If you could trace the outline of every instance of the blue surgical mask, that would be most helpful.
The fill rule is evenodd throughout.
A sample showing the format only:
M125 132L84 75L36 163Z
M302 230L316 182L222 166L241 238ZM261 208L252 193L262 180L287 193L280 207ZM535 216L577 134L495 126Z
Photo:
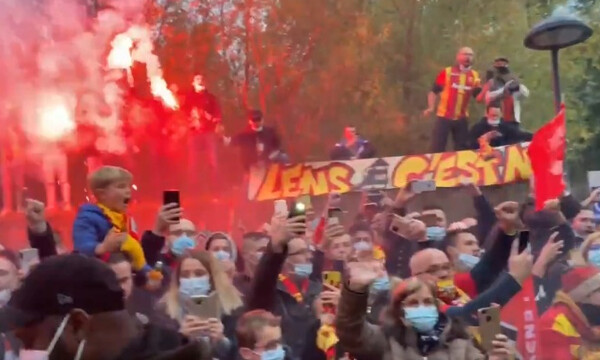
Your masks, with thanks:
M372 285L372 289L376 292L387 291L390 289L390 283L389 278L386 274L386 276L380 277L376 279L375 280Z
M469 270L473 269L477 264L480 260L480 257L475 256L470 254L461 253L460 255L459 253L458 261L462 264Z
M171 247L171 253L174 255L179 256L183 256L186 250L195 248L196 244L195 240L187 236L184 235L177 238L172 242Z
M405 319L417 332L425 333L429 332L433 330L438 321L439 315L437 308L434 306L426 306L420 305L422 306L405 308L404 307Z
M312 263L305 263L303 264L295 264L294 267L294 274L302 278L306 278L310 276L311 275L313 270L313 266Z
M260 355L260 359L263 360L283 360L285 357L285 351L284 351L282 346L280 345L276 348L271 350L267 350L263 351Z
M426 232L427 240L432 241L441 241L445 238L446 234L446 229L442 227L436 226L432 227L427 227Z
M367 251L371 249L372 249L372 245L369 242L365 241L359 241L355 243L354 244L353 246L356 251Z
M588 262L592 265L598 268L600 268L600 249L590 249L588 253Z
M184 278L180 279L180 283L179 292L189 297L204 296L208 294L211 288L209 276L205 275L200 277Z
M229 252L222 250L218 250L220 251L213 252L213 256L217 259L221 261L226 261L231 259L231 255Z

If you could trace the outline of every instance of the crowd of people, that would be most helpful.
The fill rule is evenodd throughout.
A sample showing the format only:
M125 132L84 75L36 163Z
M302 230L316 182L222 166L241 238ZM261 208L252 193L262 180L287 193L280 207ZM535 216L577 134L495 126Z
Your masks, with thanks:
M465 183L477 215L450 224L447 219L451 204L432 204L416 212L410 203L419 196L406 187L392 197L384 196L376 205L362 206L356 219L344 219L339 194L331 194L323 209L315 209L298 199L291 203L276 200L272 218L259 230L235 239L224 232L209 232L190 221L178 203L166 203L158 210L154 227L143 232L126 211L132 198L133 174L120 167L102 166L89 176L89 187L95 202L81 206L74 221L72 254L58 241L42 202L27 199L25 213L30 248L16 252L12 249L0 250L0 360L54 359L242 359L246 360L383 359L512 359L519 357L514 338L500 327L491 334L483 328L480 310L502 308L519 294L527 282L533 282L539 319L536 324L541 345L537 359L592 359L600 356L600 235L588 208L600 200L598 189L581 203L568 194L546 202L543 210L535 212L532 196L491 205L477 185Z

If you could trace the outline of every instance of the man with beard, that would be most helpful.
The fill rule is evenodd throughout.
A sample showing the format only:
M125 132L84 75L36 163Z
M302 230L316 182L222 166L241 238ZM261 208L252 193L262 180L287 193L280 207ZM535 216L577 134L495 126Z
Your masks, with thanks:
M539 338L544 340L544 346L540 347L542 355L537 357L542 360L559 359L575 359L573 360L595 359L600 356L600 270L592 266L575 267L562 276L562 290L557 292L553 304L546 312L539 321Z
M444 68L438 75L430 92L427 99L428 107L423 114L427 116L433 113L438 94L440 98L436 114L437 118L433 130L431 140L431 153L445 152L448 135L452 134L455 150L463 150L468 140L468 107L470 98L478 95L481 90L480 78L478 72L472 69L474 53L470 47L463 47L457 52L455 65Z
M188 342L179 334L149 325L143 326L125 310L123 292L113 271L99 260L75 254L51 257L32 270L19 289L15 291L7 306L0 310L0 331L14 330L15 334L22 344L19 359L73 359L77 360L114 359L132 360L137 359L208 359L210 351L198 343Z

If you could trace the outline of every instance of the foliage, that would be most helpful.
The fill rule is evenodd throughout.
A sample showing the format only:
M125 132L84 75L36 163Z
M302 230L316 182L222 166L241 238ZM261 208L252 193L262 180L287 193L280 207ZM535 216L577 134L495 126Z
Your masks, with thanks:
M476 68L483 74L497 55L509 56L513 70L533 92L524 109L524 126L533 131L553 116L553 98L549 54L524 49L523 38L532 26L565 3L553 0L341 0L149 0L148 18L156 25L158 45L168 80L186 86L194 72L201 72L208 77L211 90L218 94L225 108L225 122L230 132L244 125L242 115L245 108L258 107L266 113L269 121L277 124L295 159L323 159L330 145L341 135L344 124L355 124L360 131L375 142L381 155L393 155L427 151L432 120L421 116L427 93L437 72L453 62L455 52L460 46L468 45L476 51ZM600 60L596 55L600 46L600 37L594 36L587 42L561 52L561 76L568 112L570 158L577 159L579 169L589 167L600 146L600 132L596 129L594 115L600 111ZM584 17L596 31L600 29L600 5L594 0L570 0L566 9ZM472 121L482 115L482 105L472 104Z

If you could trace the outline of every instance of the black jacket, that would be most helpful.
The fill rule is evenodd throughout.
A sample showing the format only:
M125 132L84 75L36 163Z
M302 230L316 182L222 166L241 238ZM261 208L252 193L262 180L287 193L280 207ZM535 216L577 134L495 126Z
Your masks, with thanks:
M495 127L488 124L487 118L483 117L478 123L476 123L471 127L469 137L469 144L471 149L475 149L479 148L479 139L482 135L495 130L499 132L502 135L489 141L492 147L497 147L524 142L531 141L532 137L531 133L521 130L517 127L509 125L503 121L500 121L499 125Z
M322 287L320 283L310 280L303 302L297 302L278 279L287 255L287 247L283 253L274 253L270 245L258 264L253 285L247 303L247 310L264 309L281 317L281 326L284 344L290 347L291 351L290 358L299 360L304 352L306 334L317 320L313 310L313 302L320 292Z
M211 355L210 347L204 344L196 342L190 342L184 337L177 332L149 324L143 326L143 330L141 336L130 343L116 360L211 360Z
M267 126L264 126L260 131L255 131L249 128L233 136L231 145L238 147L243 168L247 170L254 164L260 161L268 161L269 155L275 151L281 151L281 139L275 128ZM263 146L263 151L259 153L258 148L260 142Z

